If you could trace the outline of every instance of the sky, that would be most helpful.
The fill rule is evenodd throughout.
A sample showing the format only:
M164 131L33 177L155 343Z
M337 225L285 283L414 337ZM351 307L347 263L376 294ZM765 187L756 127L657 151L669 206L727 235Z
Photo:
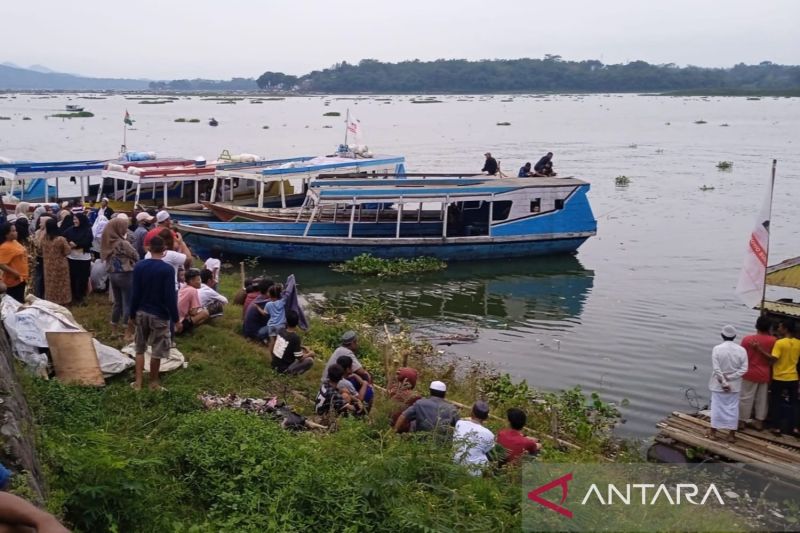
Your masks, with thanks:
M3 18L0 62L9 61L24 67L37 63L57 71L91 76L159 79L255 77L268 70L296 74L327 68L338 62L368 58L394 62L410 59L506 59L554 54L570 60L598 59L608 64L638 60L724 68L742 62L750 64L767 60L783 64L800 64L800 0L671 0L654 3L646 0L563 0L542 2L535 0L406 0L398 1L310 0L142 0L133 3L116 0L3 0L0 10Z

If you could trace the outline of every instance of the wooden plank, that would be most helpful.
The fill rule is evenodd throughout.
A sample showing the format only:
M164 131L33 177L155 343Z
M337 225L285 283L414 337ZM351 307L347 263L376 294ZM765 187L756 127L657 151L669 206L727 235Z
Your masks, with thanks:
M750 464L755 467L795 481L800 481L800 466L783 463L777 463L756 453L733 450L727 445L719 441L713 441L707 438L698 437L690 433L674 428L670 428L663 424L658 425L664 435L681 442L697 447L701 447L715 454L731 460Z
M46 332L47 339L57 379L65 383L92 386L105 386L104 378L100 369L96 351L94 346L92 333L86 332Z
M789 437L778 438L768 432L738 431L737 437L749 442L767 447L767 449L781 449L793 454L800 462L800 442L793 438ZM696 424L705 428L710 428L710 423L704 419L678 412L674 412L673 416L685 421ZM783 445L781 447L775 446L775 444ZM789 446L791 450L784 448Z
M737 438L735 443L727 443L733 448L741 448L757 454L764 454L778 461L782 461L792 463L800 463L800 455L796 452L771 443L754 438L737 434ZM690 421L672 417L663 422L668 426L682 430L705 438L705 432L711 427L694 424ZM718 434L720 439L725 439L724 434Z

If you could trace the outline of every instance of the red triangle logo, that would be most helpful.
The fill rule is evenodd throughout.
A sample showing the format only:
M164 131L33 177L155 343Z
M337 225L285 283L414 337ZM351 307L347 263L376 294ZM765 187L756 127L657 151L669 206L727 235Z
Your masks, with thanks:
M532 501L537 503L562 515L568 518L573 518L573 513L566 508L562 506L568 495L568 483L573 479L572 472L565 475L535 489L528 493L528 498ZM554 503L541 497L540 495L549 491L554 488L561 486L561 498L559 504Z

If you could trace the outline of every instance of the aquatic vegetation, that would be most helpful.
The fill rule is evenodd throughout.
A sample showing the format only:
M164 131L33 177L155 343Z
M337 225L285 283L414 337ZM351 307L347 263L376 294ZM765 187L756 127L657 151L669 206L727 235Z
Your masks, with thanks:
M627 176L623 175L622 175L615 177L615 185L619 187L624 187L629 185L631 180Z
M329 125L325 125L324 124L323 129L330 129L334 127L330 125Z
M703 185L703 186L698 189L702 191L708 191L716 189L714 188L716 187Z
M223 101L218 101L215 103L220 104L236 104L237 102L233 100L225 100Z
M261 127L263 128L261 129L267 129L271 128L267 125L265 125Z
M182 123L187 121L187 119L183 118L177 118L173 121L177 123Z
M636 144L631 144L627 146L629 147L628 148L634 149L638 148L638 145Z
M28 121L32 120L31 117L25 116L21 119L24 121Z
M152 105L164 104L173 102L173 100L169 100L165 99L163 100L141 100L138 102L139 104Z
M512 124L509 122L497 122L496 125L499 126L509 126Z
M328 117L336 117L341 116L341 114L340 112L330 111L332 112L327 112L323 114L323 116Z
M715 166L720 170L731 170L733 166L733 162L731 161L721 161Z
M441 103L445 103L441 100L440 100L433 98L428 98L424 99L412 99L410 102L413 104L428 104Z
M696 121L693 123L701 125L702 124L707 124L707 121L701 119Z
M174 120L174 122L179 123L199 123L201 119L195 118L188 119L184 118L178 118Z
M56 118L87 118L94 117L93 113L86 111L79 111L81 112L65 113L58 113L49 116Z
M261 100L250 100L250 103L253 104L263 104L263 101Z
M11 120L11 117L5 116L0 116L0 120Z
M655 153L658 154L663 154L664 152L664 150L660 148L658 149L656 149Z
M197 118L193 118L188 120L189 123L199 123L200 121L201 120Z
M395 259L381 259L365 253L343 263L330 265L332 269L339 272L387 277L398 276L415 273L422 273L442 270L446 268L446 263L437 259L429 257L421 257L410 259L399 258Z
M729 124L727 123L723 123L719 125L721 126L719 127L729 127Z

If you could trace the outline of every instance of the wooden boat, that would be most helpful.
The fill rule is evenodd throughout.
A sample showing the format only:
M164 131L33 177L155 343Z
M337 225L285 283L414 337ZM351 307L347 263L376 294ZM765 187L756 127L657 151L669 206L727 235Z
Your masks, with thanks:
M217 120L213 118L212 118L210 119L209 120L209 126L215 127L219 124Z
M0 178L4 181L7 188L6 195L14 198L18 201L37 202L48 202L62 197L59 184L61 179L69 179L80 180L82 196L91 194L92 188L98 186L90 184L90 179L98 177L110 159L98 160L57 161L41 162L20 162L0 164ZM12 204L16 200L10 199L6 204Z
M531 256L575 252L584 241L595 234L597 225L587 198L589 183L573 178L503 179L482 176L426 179L369 178L311 181L306 199L294 222L182 222L178 225L188 241L201 250L217 245L227 254L283 260L318 262L345 261L363 253L385 258L429 256L451 261ZM392 221L362 215L362 206L377 205L395 205L396 218ZM327 208L338 209L339 205L347 206L348 216L331 220L319 220L318 215ZM403 216L407 212L415 213L415 218Z
M84 111L84 107L79 105L73 104L67 104L65 107L66 111L71 112L80 112Z

